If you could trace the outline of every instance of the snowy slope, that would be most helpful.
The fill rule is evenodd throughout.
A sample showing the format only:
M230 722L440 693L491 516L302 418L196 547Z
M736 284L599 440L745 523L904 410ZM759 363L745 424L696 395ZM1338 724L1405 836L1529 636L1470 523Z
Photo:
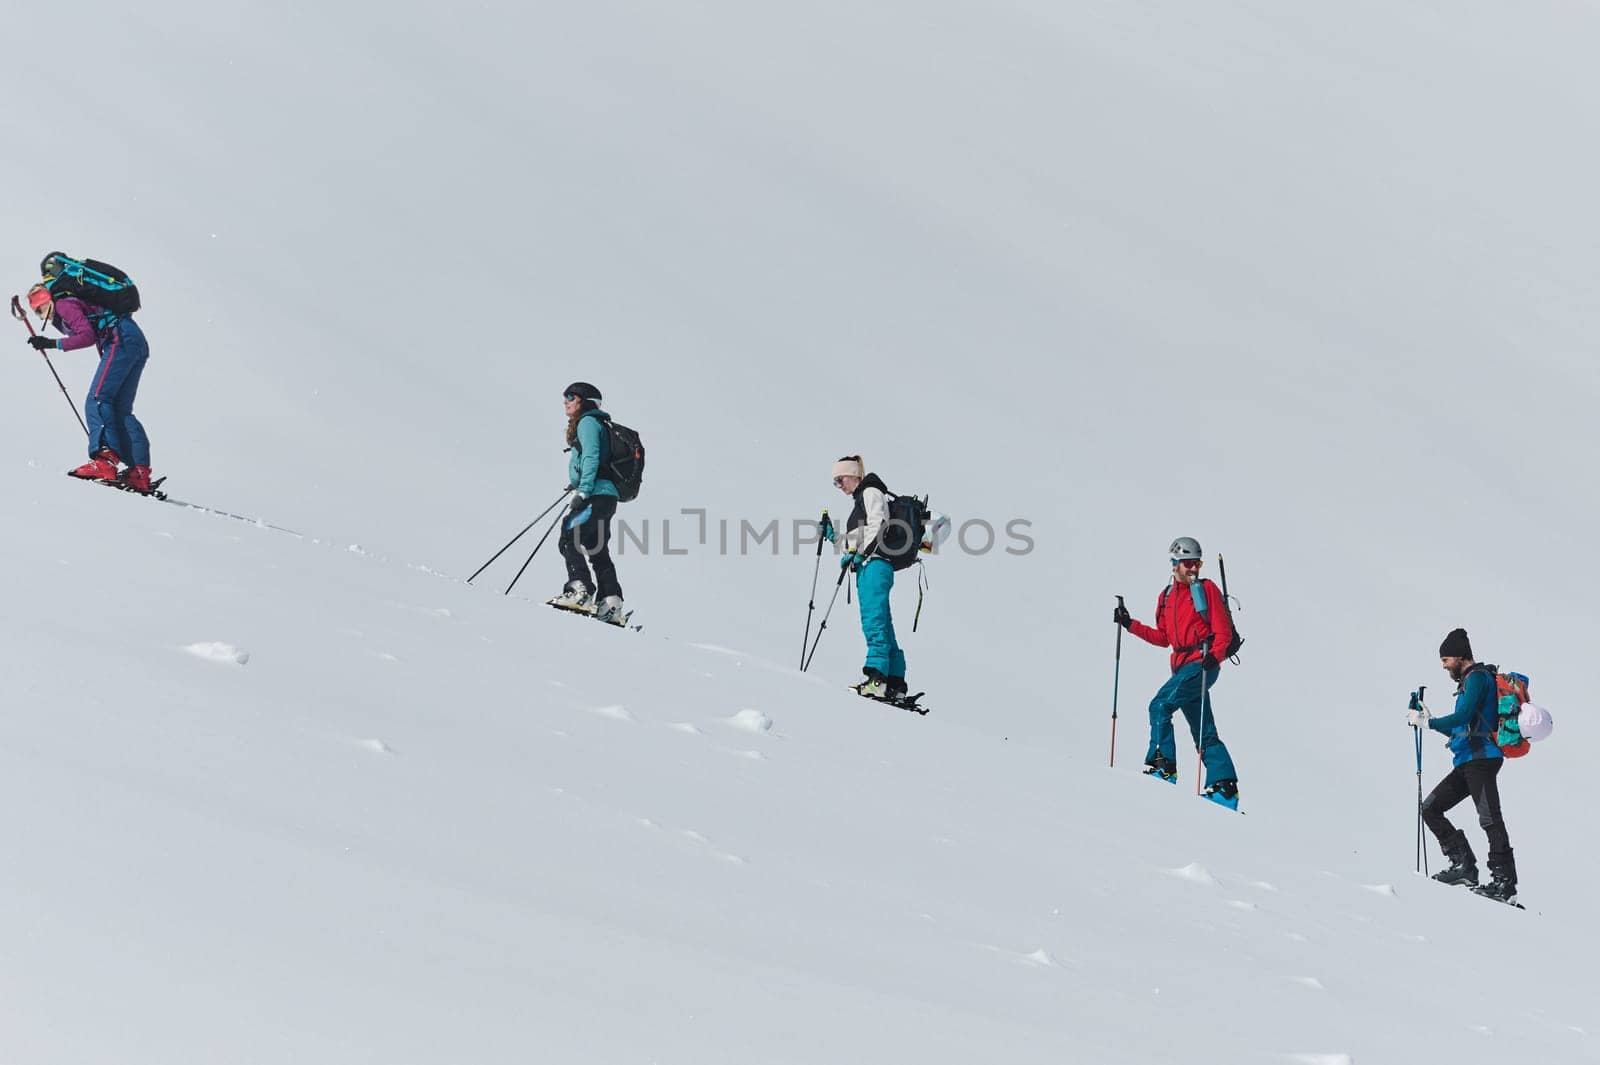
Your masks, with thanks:
M94 530L110 520L127 534L107 607L6 615L9 704L0 756L6 844L0 1059L19 1062L324 1061L425 1062L1220 1061L1595 1060L1592 977L1575 942L1593 934L1585 906L1519 913L1413 877L1403 821L1379 844L1353 853L1320 845L1333 811L1313 795L1236 816L1121 767L879 707L743 649L613 631L301 531L298 537L71 483L46 471L24 478L27 505L8 513L0 529L40 561L14 575L20 603L85 602L104 582ZM1496 978L1516 988L1500 1000L1461 989ZM84 648L108 649L86 669Z
M1597 738L1582 695L1598 633L1581 591L1590 535L1597 308L1590 291L1597 151L1587 129L1596 9L1542 0L1507 11L1481 5L1037 4L418 6L158 3L40 10L6 64L0 195L15 292L52 247L112 258L140 278L154 354L139 405L175 494L304 532L306 540L62 482L80 439L52 381L26 348L1 363L0 452L17 487L0 523L9 570L7 763L9 916L3 1060L526 1060L533 1042L557 1060L970 1060L1001 1037L1021 1060L1168 1060L1191 1032L1201 1061L1344 1052L1364 1062L1424 1054L1592 1061L1581 1009L1595 982L1557 948L1594 938L1585 910L1600 863L1567 813ZM895 721L836 694L859 668L860 640L841 602L809 678L793 676L812 558L717 550L717 522L788 523L840 505L826 471L847 450L960 520L1030 521L1035 551L941 556L908 655L936 716ZM1524 669L1557 717L1557 738L1501 778L1530 915L1494 913L1410 879L1415 783L1404 696L1422 682L1445 704L1434 648L1461 624L1485 658ZM1237 820L1126 778L1166 656L1137 644L1124 649L1118 772L1105 774L1114 593L1148 619L1178 533L1226 553L1249 645L1216 694L1251 813ZM589 633L496 594L519 559L459 584L564 484L559 389L589 378L652 448L646 493L625 512L654 531L651 553L620 562L644 634ZM1459 978L1494 971L1528 979L1538 1010L1466 1027ZM212 640L247 649L245 666L201 660L176 649ZM771 715L773 732L750 737L717 723L746 707ZM560 581L546 556L518 589L537 599ZM65 354L56 363L77 397L91 365ZM1219 887L1166 875L1197 861ZM1430 742L1426 783L1447 764Z

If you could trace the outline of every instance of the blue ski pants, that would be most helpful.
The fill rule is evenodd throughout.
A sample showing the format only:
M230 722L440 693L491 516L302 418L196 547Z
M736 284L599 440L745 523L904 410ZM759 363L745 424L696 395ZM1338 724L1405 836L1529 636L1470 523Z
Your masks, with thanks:
M1200 749L1206 772L1205 785L1209 786L1218 780L1237 779L1236 771L1226 747L1220 739L1215 726L1214 708L1207 693L1219 677L1221 668L1202 670L1201 662L1195 661L1181 666L1158 691L1149 706L1150 740L1145 762L1150 765L1158 755L1176 766L1175 734L1172 719L1176 711L1182 711L1196 745ZM1205 713L1202 727L1202 708Z
M133 466L150 466L149 442L144 428L132 411L142 373L148 358L148 345L139 325L125 317L116 323L100 346L101 356L85 405L88 431L88 451L91 456L105 448L111 449L127 464Z
M906 671L905 657L897 642L890 609L890 595L894 581L894 571L888 560L874 559L860 566L856 579L862 629L868 647L864 668L876 671L889 678L904 678Z

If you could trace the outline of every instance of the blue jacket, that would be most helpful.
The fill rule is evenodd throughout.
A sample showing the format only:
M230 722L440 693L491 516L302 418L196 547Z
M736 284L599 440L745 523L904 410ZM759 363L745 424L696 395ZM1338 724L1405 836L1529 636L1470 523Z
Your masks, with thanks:
M1457 767L1471 760L1500 758L1504 755L1494 739L1498 729L1498 694L1493 672L1485 666L1475 664L1463 680L1458 690L1454 710L1451 714L1430 720L1429 727L1449 736L1447 744L1454 756L1452 764Z
M610 420L605 412L597 408L584 414L579 420L576 427L577 445L569 452L569 483L575 486L581 497L603 496L618 497L619 493L614 483L598 475L609 440L609 435L601 419Z

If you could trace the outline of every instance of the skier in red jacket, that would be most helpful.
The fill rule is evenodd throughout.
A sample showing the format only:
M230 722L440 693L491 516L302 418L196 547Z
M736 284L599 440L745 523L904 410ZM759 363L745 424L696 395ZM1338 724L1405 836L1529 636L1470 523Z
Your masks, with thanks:
M1179 537L1169 546L1173 577L1158 599L1155 626L1148 626L1134 619L1121 604L1114 611L1114 621L1147 642L1159 647L1171 647L1172 676L1159 690L1149 705L1151 735L1145 763L1149 774L1176 784L1178 770L1172 716L1182 710L1206 769L1205 796L1232 808L1238 808L1237 774L1230 756L1216 731L1213 707L1207 693L1220 675L1220 662L1234 636L1230 615L1221 592L1215 584L1198 576L1203 562L1200 544L1192 537Z

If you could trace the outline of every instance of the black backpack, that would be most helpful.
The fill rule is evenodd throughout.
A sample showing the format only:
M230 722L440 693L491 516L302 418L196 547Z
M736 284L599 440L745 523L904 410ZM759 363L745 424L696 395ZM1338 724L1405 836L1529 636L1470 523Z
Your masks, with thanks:
M59 252L52 252L40 263L44 284L54 298L73 297L117 316L131 315L140 309L141 303L137 287L125 272L112 265L92 259L78 260Z
M927 531L928 511L928 498L896 494L886 490L888 516L880 530L876 555L890 562L892 569L899 571L919 562L920 549Z
M600 474L617 487L619 503L633 501L640 492L645 464L645 450L638 433L631 428L615 422L608 415L592 412L607 431L608 447L600 462Z

